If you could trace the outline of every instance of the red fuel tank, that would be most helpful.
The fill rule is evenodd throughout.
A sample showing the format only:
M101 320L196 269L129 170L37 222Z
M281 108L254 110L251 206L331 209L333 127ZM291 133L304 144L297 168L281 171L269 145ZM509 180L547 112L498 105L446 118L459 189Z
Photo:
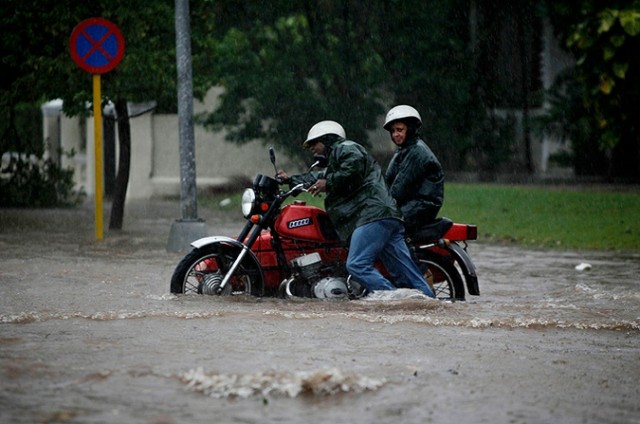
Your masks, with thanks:
M334 242L340 240L326 212L320 208L306 205L304 201L297 201L292 204L285 206L282 210L280 215L275 222L275 227L280 235L282 237L308 241L325 242Z

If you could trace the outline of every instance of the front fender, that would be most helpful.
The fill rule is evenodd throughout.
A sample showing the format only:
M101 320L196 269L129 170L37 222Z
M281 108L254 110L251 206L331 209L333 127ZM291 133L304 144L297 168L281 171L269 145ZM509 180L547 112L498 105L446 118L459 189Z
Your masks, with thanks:
M243 245L243 244L232 238L224 236L209 236L194 241L190 244L197 249L210 244L215 244L221 242L227 243L241 248L246 249L247 247Z

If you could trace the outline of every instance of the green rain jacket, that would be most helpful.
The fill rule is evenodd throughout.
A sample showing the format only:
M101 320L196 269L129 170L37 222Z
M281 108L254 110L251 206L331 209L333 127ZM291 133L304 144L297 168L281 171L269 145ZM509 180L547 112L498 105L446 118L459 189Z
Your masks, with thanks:
M439 161L427 145L417 136L397 149L388 166L385 178L392 196L398 204L408 227L415 228L434 220L443 203L444 191L444 174Z
M328 164L323 176L319 177L327 180L325 208L341 239L347 241L355 229L360 226L377 220L389 218L401 220L401 214L395 202L388 192L380 167L361 145L349 140L339 139L331 145L326 144ZM302 182L308 187L318 178L317 174L300 174L289 177L291 187Z

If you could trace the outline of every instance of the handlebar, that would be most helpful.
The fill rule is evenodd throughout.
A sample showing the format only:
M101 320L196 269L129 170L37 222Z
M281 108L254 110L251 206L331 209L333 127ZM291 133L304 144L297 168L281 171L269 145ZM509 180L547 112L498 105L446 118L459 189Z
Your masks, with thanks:
M301 193L299 192L306 191L308 190L304 187L304 184L300 183L292 188L288 191L287 192L283 192L281 195L282 198L286 198L290 196L296 196Z

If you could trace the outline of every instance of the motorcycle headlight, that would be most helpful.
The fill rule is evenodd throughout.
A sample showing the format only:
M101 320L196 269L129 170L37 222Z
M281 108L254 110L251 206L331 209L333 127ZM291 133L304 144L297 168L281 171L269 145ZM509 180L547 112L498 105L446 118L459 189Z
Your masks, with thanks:
M241 204L243 216L246 218L250 217L255 207L256 201L256 196L254 190L250 188L248 188L243 192Z

